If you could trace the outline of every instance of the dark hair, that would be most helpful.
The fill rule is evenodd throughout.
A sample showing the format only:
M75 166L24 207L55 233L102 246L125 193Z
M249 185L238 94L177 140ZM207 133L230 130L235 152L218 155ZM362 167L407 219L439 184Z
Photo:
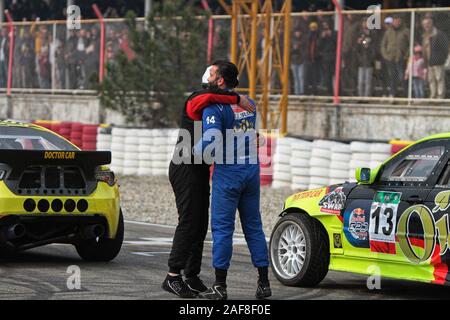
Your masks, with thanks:
M225 83L228 88L233 88L237 87L239 83L238 76L239 72L235 64L225 60L218 60L211 64L215 66L219 69L217 71L220 76L224 79Z

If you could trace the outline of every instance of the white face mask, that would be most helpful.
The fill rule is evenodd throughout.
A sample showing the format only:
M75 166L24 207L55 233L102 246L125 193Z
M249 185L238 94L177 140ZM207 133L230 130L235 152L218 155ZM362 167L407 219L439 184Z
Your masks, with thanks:
M212 67L213 66L208 66L206 70L202 77L202 87L207 87L209 85L208 80L208 79L210 76L210 70Z

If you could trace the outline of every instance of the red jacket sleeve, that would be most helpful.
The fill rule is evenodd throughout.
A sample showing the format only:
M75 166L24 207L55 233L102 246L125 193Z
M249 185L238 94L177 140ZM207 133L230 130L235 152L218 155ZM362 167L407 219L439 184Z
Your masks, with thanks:
M230 94L223 94L215 92L207 92L192 96L188 100L186 104L186 111L188 116L193 120L202 120L202 113L203 109L210 105L218 103L227 104L235 104L239 103L239 97L236 93Z

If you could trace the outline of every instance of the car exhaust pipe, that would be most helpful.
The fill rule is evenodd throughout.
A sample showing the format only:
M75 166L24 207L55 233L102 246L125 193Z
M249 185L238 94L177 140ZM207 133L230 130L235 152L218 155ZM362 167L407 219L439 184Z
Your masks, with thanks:
M5 227L3 232L7 240L11 240L20 238L24 236L26 232L25 226L22 224L14 224L8 227Z
M95 224L93 225L89 225L82 228L81 233L82 237L86 239L90 239L94 238L101 237L105 234L105 228L103 225L99 224Z

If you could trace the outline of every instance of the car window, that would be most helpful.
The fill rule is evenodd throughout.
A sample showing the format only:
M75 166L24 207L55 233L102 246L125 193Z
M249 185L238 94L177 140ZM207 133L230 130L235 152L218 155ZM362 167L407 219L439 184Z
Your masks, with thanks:
M381 182L422 182L427 180L430 176L433 170L438 163L445 151L445 147L442 145L435 145L410 151L403 155L401 155L396 159L384 170L380 179Z
M39 130L27 127L4 126L0 126L0 149L21 150L77 150L74 146L67 141L52 133L47 131Z

